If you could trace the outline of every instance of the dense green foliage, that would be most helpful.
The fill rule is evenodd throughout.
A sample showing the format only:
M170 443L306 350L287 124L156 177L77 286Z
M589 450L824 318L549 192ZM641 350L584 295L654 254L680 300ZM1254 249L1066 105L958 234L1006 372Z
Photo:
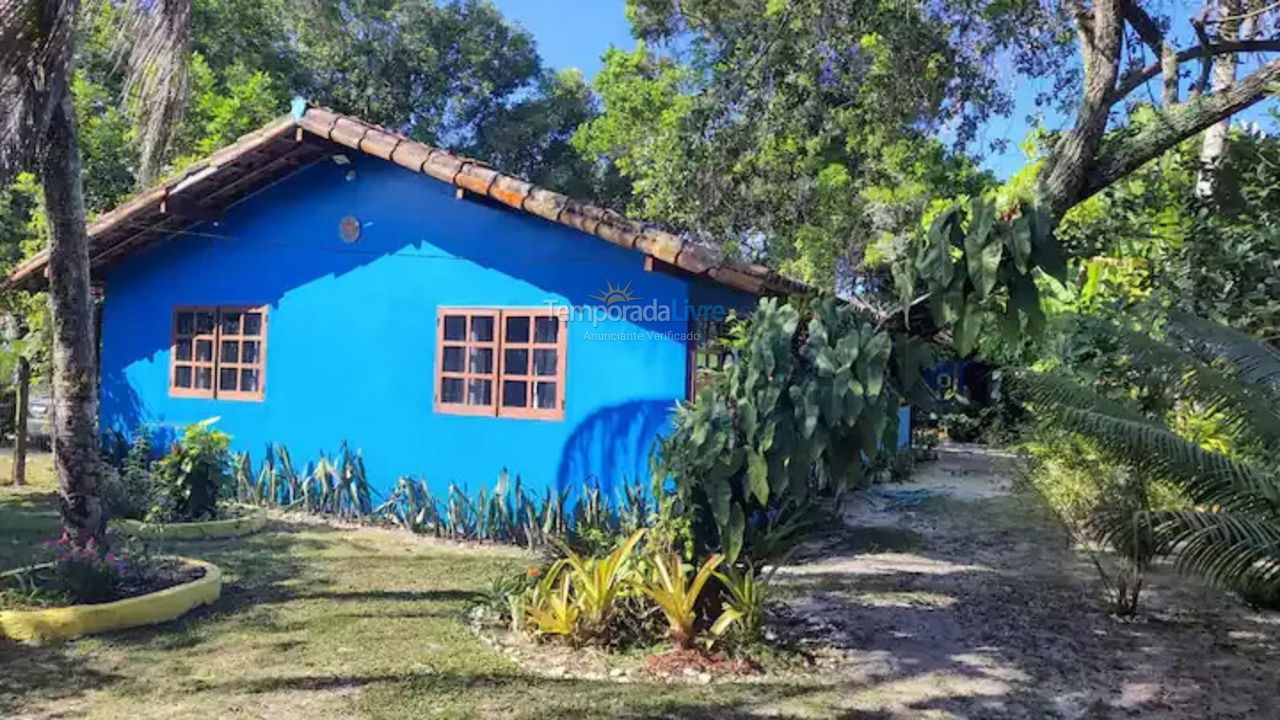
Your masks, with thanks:
M1275 463L1280 444L1280 351L1233 330L1186 315L1176 315L1154 337L1138 330L1118 327L1097 330L1109 334L1131 368L1163 388L1163 395L1174 401L1168 408L1141 408L1119 393L1107 393L1107 378L1098 378L1087 386L1056 375L1028 374L1021 381L1036 409L1049 414L1055 424L1090 439L1105 458L1126 468L1129 475L1144 483L1162 482L1174 489L1173 499L1162 504L1107 502L1090 513L1096 537L1119 548L1148 543L1153 553L1171 554L1183 569L1202 575L1252 601L1273 606L1280 602L1280 478Z
M153 504L147 519L156 522L187 522L217 519L220 499L231 490L231 474L230 435L211 428L213 419L187 426L179 439L154 466L153 483Z
M1234 129L1231 142L1212 197L1201 200L1193 192L1198 169L1199 143L1193 139L1068 214L1058 232L1069 252L1080 258L1081 290L1077 311L1098 314L1141 312L1149 303L1176 308L1273 341L1280 339L1280 213L1280 138Z
M751 317L740 322L731 364L676 413L673 430L659 446L658 479L669 477L675 497L692 520L695 546L700 553L717 547L731 564L740 558L775 559L804 520L804 511L815 492L837 493L856 486L863 474L864 462L896 446L899 400L919 391L919 368L925 357L920 343L905 339L896 346L888 333L859 317L849 306L824 296L805 306L764 299Z
M1027 74L1056 74L1067 49L1055 9L1038 3L947 2L935 4L835 1L630 0L628 10L636 35L646 41L633 52L610 50L596 84L606 112L583 127L575 141L582 150L613 160L634 186L633 212L749 256L759 257L828 289L848 282L870 248L873 258L911 235L932 198L974 194L994 183L959 151L974 140L976 128L993 113L1007 112L1011 100L988 59L1003 49Z

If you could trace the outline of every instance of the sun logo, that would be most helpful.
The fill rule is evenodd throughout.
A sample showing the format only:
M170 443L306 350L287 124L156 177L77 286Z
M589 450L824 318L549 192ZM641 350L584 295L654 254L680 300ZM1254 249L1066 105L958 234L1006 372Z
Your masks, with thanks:
M631 302L640 299L631 294L631 282L624 286L615 286L610 282L606 280L606 290L598 295L589 295L588 297L598 300L606 305Z

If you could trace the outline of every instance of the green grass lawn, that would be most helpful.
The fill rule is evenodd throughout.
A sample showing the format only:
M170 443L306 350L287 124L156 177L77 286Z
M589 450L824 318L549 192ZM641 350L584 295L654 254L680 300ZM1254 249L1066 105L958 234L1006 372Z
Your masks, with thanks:
M515 549L455 547L381 529L345 530L275 521L269 531L243 539L170 545L164 549L213 561L225 569L228 582L218 603L165 625L98 636L48 648L27 648L0 641L0 717L188 718L491 717L754 717L761 711L780 707L820 714L829 688L765 683L698 686L551 680L531 676L475 638L467 629L465 613L497 574L525 566L530 561ZM57 533L53 485L46 456L35 463L29 488L0 487L0 570L21 566L40 554L40 543Z

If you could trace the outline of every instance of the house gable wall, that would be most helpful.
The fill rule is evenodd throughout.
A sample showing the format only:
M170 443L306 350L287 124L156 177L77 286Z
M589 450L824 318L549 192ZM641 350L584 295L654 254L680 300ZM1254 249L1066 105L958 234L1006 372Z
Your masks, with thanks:
M618 480L647 478L649 451L655 436L667 428L674 402L684 396L687 381L685 308L690 298L689 279L645 270L642 255L532 216L454 196L454 188L371 157L359 156L343 167L327 161L305 169L235 207L219 219L130 256L107 273L102 346L102 429L126 432L142 424L168 430L211 417L257 465L267 443L285 444L298 464L338 449L344 440L363 453L374 486L385 495L399 476L425 477L439 491L452 482L475 489L490 485L505 467L535 490L573 487L595 477L611 493ZM628 287L636 305L668 306L667 320L658 312L596 322L575 315L568 324L565 415L563 421L444 415L432 410L437 306L600 306L597 296L610 287ZM265 400L257 402L170 397L168 384L172 314L177 305L268 305ZM358 218L363 229L358 243L344 243L337 228L346 216Z

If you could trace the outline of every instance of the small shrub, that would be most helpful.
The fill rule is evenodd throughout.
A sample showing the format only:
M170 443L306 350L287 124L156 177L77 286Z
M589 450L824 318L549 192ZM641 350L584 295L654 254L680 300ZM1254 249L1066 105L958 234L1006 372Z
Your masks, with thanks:
M736 618L736 629L739 637L743 642L750 643L758 642L763 635L764 621L764 612L768 588L777 566L759 574L754 567L747 565L741 569L730 566L717 576L727 592L724 605L726 611L731 611Z
M117 552L102 552L92 538L84 547L77 547L72 541L69 534L64 531L58 540L45 542L49 566L22 575L19 583L31 598L38 598L45 601L72 604L102 603L116 599L130 586L146 585L152 575L152 562L145 547L131 546Z
M142 520L154 503L155 488L154 479L154 456L149 431L140 428L133 434L118 469L107 465L103 493L109 516Z
M1041 426L1021 448L1033 460L1024 479L1055 514L1073 540L1087 551L1103 586L1110 611L1120 615L1131 615L1137 612L1146 571L1155 555L1155 540L1148 520L1153 510L1178 501L1173 489L1105 460L1090 439ZM1113 523L1116 517L1129 517L1127 522Z
M159 522L189 522L216 518L219 500L225 489L230 490L231 457L229 452L230 438L227 434L211 429L214 418L190 425L185 428L182 436L169 453L155 464L155 500L148 514L148 520Z

